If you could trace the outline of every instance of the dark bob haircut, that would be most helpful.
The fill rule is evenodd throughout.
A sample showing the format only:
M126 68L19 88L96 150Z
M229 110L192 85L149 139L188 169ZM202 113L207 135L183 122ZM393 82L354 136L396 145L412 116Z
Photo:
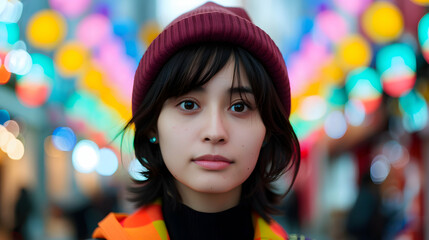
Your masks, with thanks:
M289 121L288 116L269 76L260 62L247 51L240 47L225 43L203 43L186 47L178 51L162 68L133 117L123 129L127 131L133 124L135 128L134 141L134 147L136 158L148 170L141 173L147 180L141 181L134 180L135 185L130 188L132 194L130 200L136 203L138 207L149 204L161 197L169 196L180 201L180 196L176 188L174 178L168 170L163 160L159 145L150 143L149 138L150 133L156 132L158 118L165 101L172 97L178 97L192 90L205 84L231 60L234 60L234 79L240 86L240 67L244 70L252 89L261 118L266 128L266 142L261 149L255 169L243 184L242 189L241 201L246 202L266 220L269 221L269 215L276 212L275 205L291 188L296 178L300 163L300 149L298 140ZM272 183L288 171L292 171L292 180L288 190L285 194L277 194L273 188Z

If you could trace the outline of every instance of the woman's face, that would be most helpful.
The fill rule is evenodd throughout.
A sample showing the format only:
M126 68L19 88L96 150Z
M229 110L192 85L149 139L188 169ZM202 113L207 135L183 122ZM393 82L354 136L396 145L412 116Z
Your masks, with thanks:
M176 180L177 187L184 202L187 197L197 195L207 195L220 194L226 196L231 195L239 198L242 184L254 170L265 135L266 130L256 106L253 94L246 76L241 76L241 97L238 91L238 83L232 86L234 63L230 60L224 68L219 72L206 84L180 97L168 99L164 104L159 116L157 124L157 134L163 159L167 167Z

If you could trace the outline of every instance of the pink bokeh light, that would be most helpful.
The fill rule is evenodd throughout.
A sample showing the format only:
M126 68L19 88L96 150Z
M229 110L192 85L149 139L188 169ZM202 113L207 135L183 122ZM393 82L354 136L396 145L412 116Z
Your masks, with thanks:
M113 32L111 23L109 19L105 16L101 14L91 14L80 22L77 27L76 32L77 39L81 42L87 47L92 48L100 44L107 39L109 39Z
M349 33L349 28L347 23L345 19L339 14L333 11L331 11L327 10L320 13L316 18L316 23L319 28L327 38L331 41L335 43L340 41L343 38Z
M72 0L74 1L66 0L49 0L49 5L50 3L51 8L56 10L68 17L76 17L80 15L88 9L88 8L91 4L91 0Z
M341 9L348 13L356 16L360 14L369 6L372 1L373 0L334 0L333 2Z

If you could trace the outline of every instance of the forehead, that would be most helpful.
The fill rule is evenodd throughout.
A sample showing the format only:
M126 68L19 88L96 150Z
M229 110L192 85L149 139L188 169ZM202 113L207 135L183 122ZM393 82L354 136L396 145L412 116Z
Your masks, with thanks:
M204 89L206 88L210 88L214 86L221 87L229 90L243 87L246 88L250 88L250 84L245 71L243 68L241 63L234 61L233 56L220 71L215 74L208 82L200 87ZM232 93L236 93L233 90Z

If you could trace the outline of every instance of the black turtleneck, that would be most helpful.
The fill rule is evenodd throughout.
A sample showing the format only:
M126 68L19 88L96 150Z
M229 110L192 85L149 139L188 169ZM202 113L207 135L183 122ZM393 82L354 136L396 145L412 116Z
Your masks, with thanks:
M196 211L183 204L176 202L167 196L163 201L162 210L166 226L171 240L199 240L203 239L208 240L212 240L224 239L222 240L235 239L252 240L254 236L254 231L252 222L251 209L247 204L240 204L237 206L221 212L215 213L205 213Z

